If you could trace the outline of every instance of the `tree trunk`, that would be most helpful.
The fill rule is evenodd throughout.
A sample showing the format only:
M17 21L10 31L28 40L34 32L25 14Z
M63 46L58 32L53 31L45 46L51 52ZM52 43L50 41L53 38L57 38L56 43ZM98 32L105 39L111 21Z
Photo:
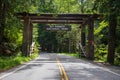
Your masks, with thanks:
M114 15L110 15L109 28L109 37L108 48L108 52L107 61L111 64L115 63L114 62L115 49L115 45L116 39L115 38L116 34L115 36L116 31L116 27L117 23L116 16Z
M0 0L0 55L3 55L3 53L5 54L4 50L3 52L4 49L4 47L2 43L3 43L4 30L6 25L5 26L6 16L6 3L5 5L4 0Z
M5 27L6 15L5 17L6 13L6 5L7 4L3 3L4 2L0 0L0 45L2 43L3 35Z

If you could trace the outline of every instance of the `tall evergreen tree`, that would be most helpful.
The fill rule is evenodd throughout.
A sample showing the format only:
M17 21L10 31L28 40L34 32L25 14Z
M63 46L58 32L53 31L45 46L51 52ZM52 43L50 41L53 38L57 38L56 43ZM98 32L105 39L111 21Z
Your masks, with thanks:
M106 20L108 20L109 24L109 38L108 42L109 40L108 45L108 54L107 61L112 64L114 63L115 51L115 47L116 37L114 36L116 36L115 32L116 34L117 21L117 17L120 16L120 12L119 7L120 7L119 2L119 0L95 0L95 2L94 9L95 9L100 13L104 14L106 16Z

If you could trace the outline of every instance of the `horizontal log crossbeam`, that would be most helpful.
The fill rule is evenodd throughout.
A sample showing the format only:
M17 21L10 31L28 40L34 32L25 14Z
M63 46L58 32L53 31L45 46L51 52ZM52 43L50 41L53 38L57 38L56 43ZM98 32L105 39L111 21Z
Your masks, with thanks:
M98 16L97 14L54 14L50 13L49 15L49 13L45 14L33 14L27 13L23 12L25 13L17 13L18 18L22 19L20 20L23 21L25 16L29 16L31 22L34 23L38 23L53 24L82 24L86 23L86 22L90 17L95 18L99 17Z

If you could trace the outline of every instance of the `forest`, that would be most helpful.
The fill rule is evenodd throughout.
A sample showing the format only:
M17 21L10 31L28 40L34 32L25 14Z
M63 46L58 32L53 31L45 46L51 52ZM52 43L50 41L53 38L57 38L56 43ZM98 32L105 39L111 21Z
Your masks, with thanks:
M120 1L118 0L26 0L0 0L0 60L3 57L18 56L16 55L21 54L23 35L23 25L19 18L17 18L16 13L22 12L35 13L43 13L66 14L98 14L102 15L102 17L94 22L94 43L95 51L94 49L95 56L95 60L99 61L108 62L112 64L119 65L120 65ZM57 25L55 24L34 24L33 33L33 42L35 42L36 46L41 46L43 52L44 51L58 53L62 52L63 53L80 53L78 45L80 40L80 33L81 35L80 29L80 25L76 24L69 24L73 30L69 31L47 31L43 28L47 25ZM87 27L85 31L87 37L88 34ZM87 45L88 40L86 41L86 47ZM67 25L65 24L58 24L61 25Z

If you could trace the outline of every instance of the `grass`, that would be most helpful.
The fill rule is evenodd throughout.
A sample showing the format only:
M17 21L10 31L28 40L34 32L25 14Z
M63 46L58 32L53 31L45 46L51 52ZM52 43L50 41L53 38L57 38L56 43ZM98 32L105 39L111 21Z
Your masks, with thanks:
M0 71L4 71L14 67L23 63L31 60L35 58L35 56L36 58L38 54L34 53L32 56L28 57L24 57L20 55L8 57L0 57Z
M79 54L77 53L59 53L61 54L68 55L66 56L71 56L77 58L79 58Z
M66 56L71 56L77 58L84 59L85 60L87 59L83 57L79 57L79 54L77 53L59 53L61 54L68 55ZM117 60L117 58L115 58L114 65L116 66L120 66L120 56ZM103 62L101 63L108 62L102 59L98 59L96 60L95 58L94 62ZM105 57L104 59L106 59Z

